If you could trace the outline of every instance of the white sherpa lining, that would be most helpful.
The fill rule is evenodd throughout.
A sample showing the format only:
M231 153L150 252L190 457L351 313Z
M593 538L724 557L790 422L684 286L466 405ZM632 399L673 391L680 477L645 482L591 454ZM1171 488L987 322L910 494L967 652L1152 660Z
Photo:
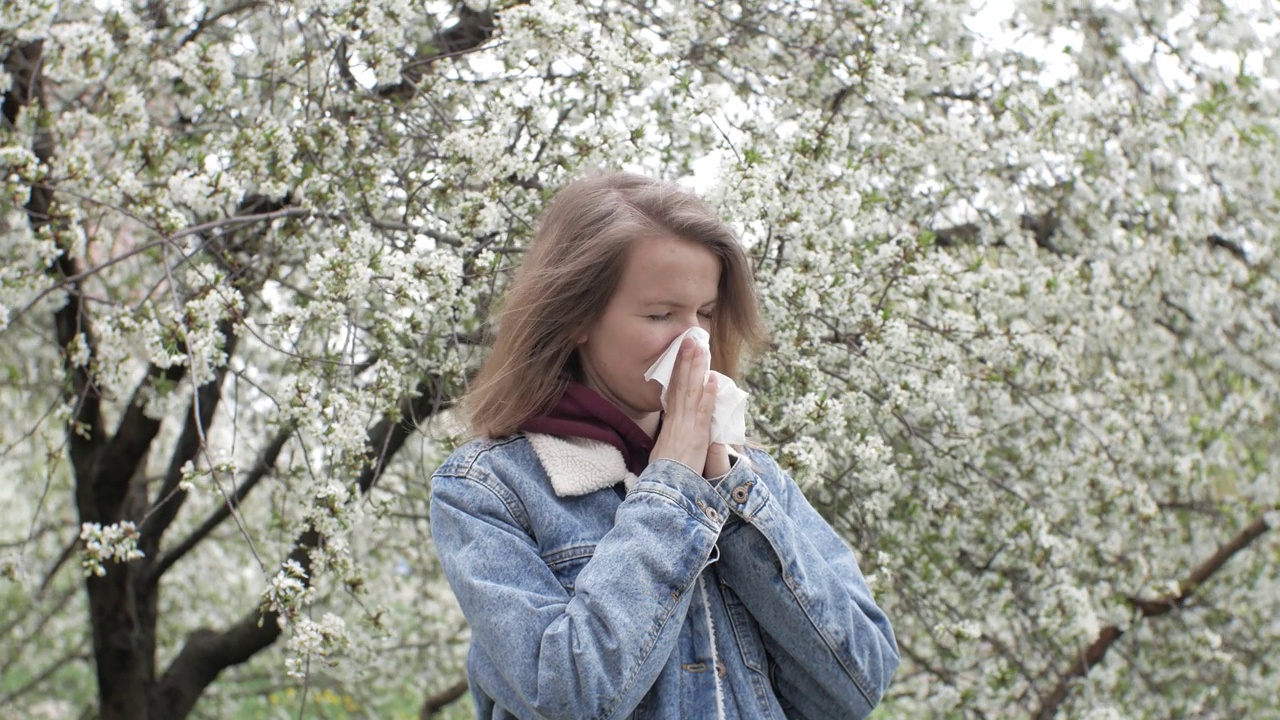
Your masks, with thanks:
M538 433L526 433L527 438L550 480L556 494L561 497L584 495L599 490L611 487L622 481L629 491L636 482L636 476L627 470L622 454L613 446L605 442L575 437L561 437Z
M706 585L705 576L700 576L698 582L707 624L711 648L711 667L715 690L717 709L717 720L725 720L724 698L719 671L719 664L716 636L709 595Z
M629 492L634 485L638 477L627 470L622 454L612 445L606 442L575 437L562 437L538 433L524 433L548 476L557 495L561 497L578 496L613 486L622 481ZM730 445L727 449L732 464L743 454L736 448Z

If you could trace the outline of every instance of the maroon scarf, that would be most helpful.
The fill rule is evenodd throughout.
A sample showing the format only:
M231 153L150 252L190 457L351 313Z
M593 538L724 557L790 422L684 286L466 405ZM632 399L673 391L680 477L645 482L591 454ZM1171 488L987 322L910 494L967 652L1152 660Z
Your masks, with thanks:
M563 394L548 413L530 419L521 424L520 430L564 437L576 437L606 442L620 450L629 471L638 476L647 465L655 441L627 415L610 402L585 385L575 382L569 382Z

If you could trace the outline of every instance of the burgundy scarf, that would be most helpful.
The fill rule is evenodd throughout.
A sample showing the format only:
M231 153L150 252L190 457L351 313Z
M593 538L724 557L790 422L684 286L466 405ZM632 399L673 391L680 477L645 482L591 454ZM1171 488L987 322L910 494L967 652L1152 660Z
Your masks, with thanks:
M629 471L638 476L647 465L655 441L627 415L610 402L585 385L575 382L569 382L562 396L548 413L530 419L521 424L520 430L564 437L576 437L606 442L620 450Z

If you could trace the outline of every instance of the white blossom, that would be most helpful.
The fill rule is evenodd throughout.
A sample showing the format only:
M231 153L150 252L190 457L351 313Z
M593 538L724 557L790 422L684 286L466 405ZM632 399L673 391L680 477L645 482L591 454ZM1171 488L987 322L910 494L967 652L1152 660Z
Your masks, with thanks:
M144 554L137 548L138 532L133 522L123 521L104 526L98 523L82 523L79 537L82 543L81 555L81 565L85 575L102 577L108 572L104 562L122 563L143 558Z
M243 714L246 682L325 682L357 699L368 716L393 716L392 700L445 688L463 675L468 631L441 575L426 519L430 469L466 434L454 404L486 351L496 305L549 198L568 179L597 168L627 168L695 185L742 236L752 258L770 344L747 363L753 439L774 455L855 551L908 654L890 689L885 717L1030 717L1079 655L1110 628L1124 631L1099 664L1071 682L1058 717L1250 717L1271 712L1275 673L1266 663L1280 635L1276 564L1280 458L1273 448L1280 417L1280 276L1277 272L1280 23L1264 5L1063 1L1007 4L827 2L635 3L540 0L496 6L495 27L476 46L442 55L439 32L462 20L460 4L300 0L225 8L215 3L7 3L0 14L10 45L42 40L43 104L24 108L0 142L0 400L0 471L25 481L6 496L5 573L18 577L0 652L24 678L58 667L34 692L0 701L0 714L27 717L91 705L93 679L59 658L92 655L84 581L58 572L42 595L39 583L77 535L86 572L148 573L209 517L227 517L162 576L154 665L158 676L196 630L227 627L247 612L278 613L282 640L206 688L196 712L212 717ZM80 524L93 466L75 448L109 441L126 418L151 431L116 524ZM132 555L157 508L178 509L155 558ZM1195 588L1185 581L1227 542L1263 528ZM178 450L195 407L213 409L194 452ZM384 460L379 428L423 428ZM322 536L305 566L287 560L307 530ZM50 223L24 212L51 187ZM22 81L16 64L7 63L0 90ZM434 403L403 412L421 386ZM1168 614L1142 612L1188 593Z

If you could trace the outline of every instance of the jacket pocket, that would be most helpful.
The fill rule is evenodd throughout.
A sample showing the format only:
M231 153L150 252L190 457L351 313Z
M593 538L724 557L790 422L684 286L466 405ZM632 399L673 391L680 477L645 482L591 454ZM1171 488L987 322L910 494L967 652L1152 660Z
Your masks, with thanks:
M763 645L758 624L732 589L721 581L719 587L735 638L738 647L741 653L744 665L749 669L767 678L767 655Z
M572 595L574 591L577 577L580 572L590 560L594 554L595 544L570 547L556 551L542 556L544 561L567 592Z

